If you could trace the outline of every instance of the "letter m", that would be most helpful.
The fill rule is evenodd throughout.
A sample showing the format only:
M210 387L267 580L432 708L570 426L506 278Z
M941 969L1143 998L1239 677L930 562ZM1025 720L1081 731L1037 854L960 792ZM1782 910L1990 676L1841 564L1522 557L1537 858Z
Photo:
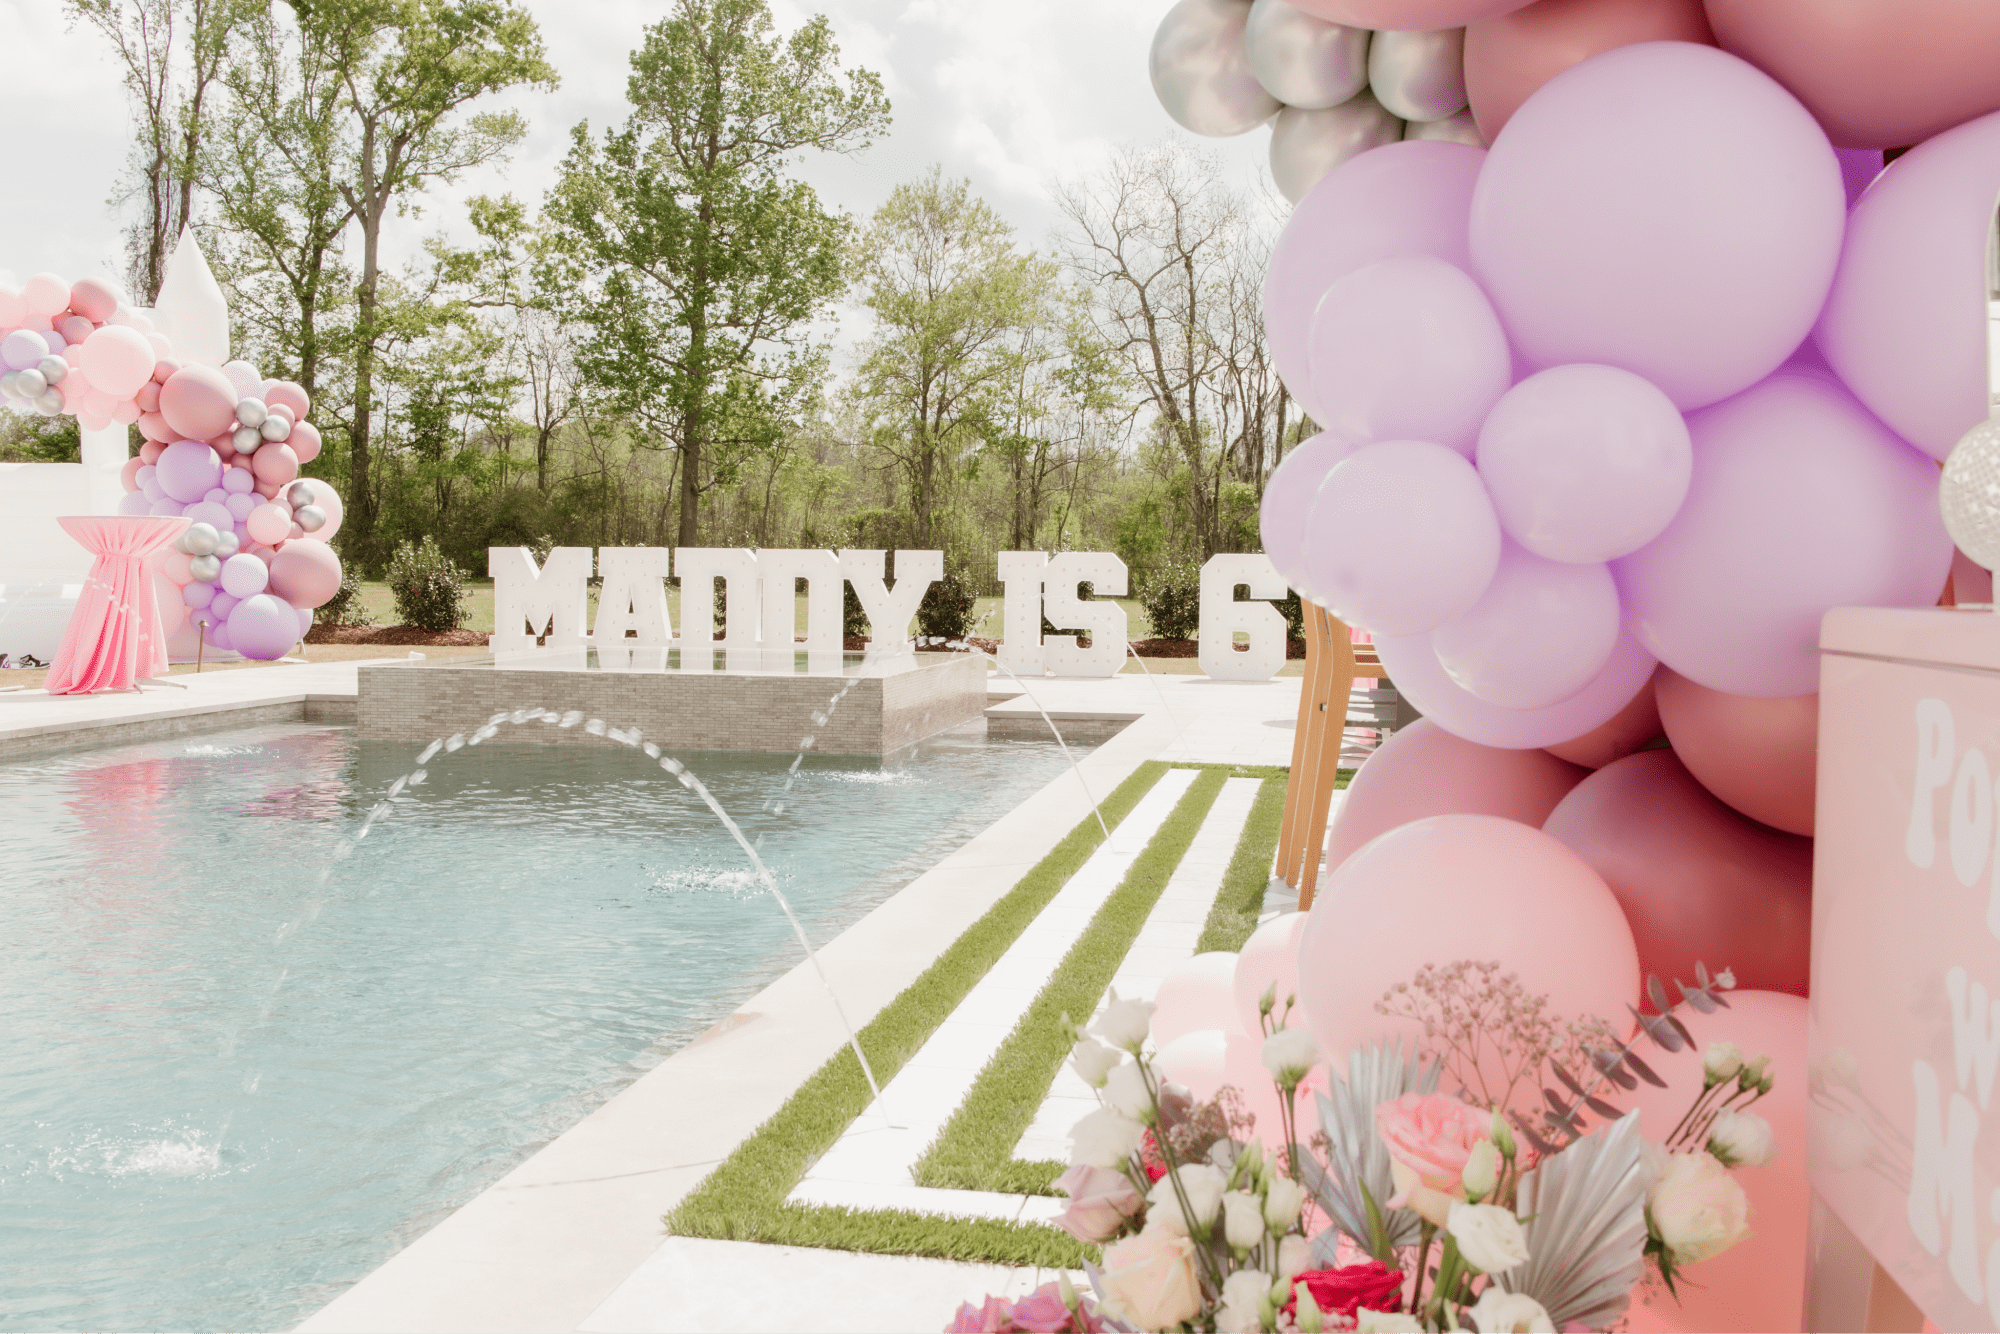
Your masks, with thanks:
M1943 1222L1948 1218L1951 1228L1948 1268L1966 1298L1980 1303L1983 1291L1975 1232L1974 1150L1980 1122L1973 1102L1962 1093L1952 1092L1946 1113L1937 1071L1925 1061L1912 1062L1915 1091L1914 1153L1907 1214L1913 1234L1932 1256L1943 1251Z

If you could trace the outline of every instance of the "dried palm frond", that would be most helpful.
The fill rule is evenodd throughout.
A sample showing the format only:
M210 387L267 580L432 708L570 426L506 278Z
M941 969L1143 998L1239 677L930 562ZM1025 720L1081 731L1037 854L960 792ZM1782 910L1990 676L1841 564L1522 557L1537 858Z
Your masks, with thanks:
M1608 1328L1628 1308L1632 1288L1643 1276L1647 1229L1643 1210L1650 1180L1643 1162L1639 1116L1635 1112L1575 1142L1521 1177L1517 1213L1521 1216L1530 1259L1498 1280L1503 1289L1531 1296L1545 1308L1556 1327Z
M1322 1172L1308 1154L1299 1155L1304 1184L1338 1228L1370 1252L1376 1250L1372 1212L1389 1247L1416 1245L1422 1221L1411 1209L1387 1209L1386 1202L1395 1192L1388 1153L1375 1130L1375 1107L1409 1093L1435 1093L1443 1065L1427 1061L1399 1041L1392 1047L1379 1042L1356 1048L1349 1055L1347 1077L1333 1073L1329 1092L1318 1096L1320 1120L1326 1141L1328 1168ZM1337 1240L1322 1234L1315 1250L1328 1250Z

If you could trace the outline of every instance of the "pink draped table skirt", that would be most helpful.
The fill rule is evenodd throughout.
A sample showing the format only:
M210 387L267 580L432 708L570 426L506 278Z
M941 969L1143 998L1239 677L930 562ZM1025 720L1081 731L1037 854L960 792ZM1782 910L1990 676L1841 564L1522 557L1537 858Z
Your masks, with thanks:
M190 526L186 518L155 516L67 516L57 519L65 530L96 557L47 676L46 688L51 695L132 690L137 680L165 673L169 662L149 561Z

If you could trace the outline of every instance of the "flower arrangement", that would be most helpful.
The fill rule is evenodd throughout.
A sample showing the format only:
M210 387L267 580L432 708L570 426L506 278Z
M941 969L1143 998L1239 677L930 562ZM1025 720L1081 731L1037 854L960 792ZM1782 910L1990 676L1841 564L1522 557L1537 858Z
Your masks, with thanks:
M1668 1087L1635 1051L1641 1039L1673 1052L1693 1045L1678 1008L1723 1009L1733 977L1697 966L1697 983L1671 1004L1657 978L1646 980L1653 1013L1634 1010L1635 1035L1624 1042L1600 1019L1561 1023L1496 964L1465 961L1427 969L1383 998L1381 1010L1417 1021L1425 1036L1415 1051L1379 1043L1354 1050L1318 1100L1319 1130L1303 1141L1297 1125L1297 1090L1321 1056L1310 1034L1289 1024L1293 999L1261 998L1262 1058L1279 1092L1283 1152L1266 1153L1232 1089L1203 1103L1160 1075L1146 1049L1152 1005L1113 995L1086 1032L1071 1028L1073 1065L1101 1102L1072 1131L1072 1165L1057 1182L1069 1200L1056 1225L1102 1252L1086 1296L1061 1279L1020 1302L962 1306L952 1330L1419 1331L1605 1329L1622 1317L1635 1286L1655 1278L1673 1292L1684 1267L1716 1256L1749 1235L1748 1201L1732 1172L1765 1165L1776 1155L1772 1128L1751 1109L1774 1085L1767 1057L1748 1059L1727 1041L1706 1049L1701 1092L1662 1142L1651 1142L1610 1099L1645 1082ZM1542 1106L1524 1116L1514 1093L1539 1088Z

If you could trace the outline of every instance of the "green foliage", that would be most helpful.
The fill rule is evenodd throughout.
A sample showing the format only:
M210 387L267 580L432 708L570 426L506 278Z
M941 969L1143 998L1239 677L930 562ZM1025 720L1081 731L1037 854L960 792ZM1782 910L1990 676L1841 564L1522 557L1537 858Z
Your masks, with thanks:
M1181 559L1163 561L1139 587L1137 596L1148 615L1154 637L1164 639L1194 639L1198 633L1200 616L1200 568L1195 562Z
M1304 619L1303 604L1300 596L1296 590L1288 590L1287 596L1273 604L1285 620L1288 639L1301 641L1304 637Z
M340 591L316 611L315 618L317 624L332 626L365 626L374 624L373 616L364 605L362 582L353 565L344 565Z
M865 636L869 633L869 624L861 601L852 584L843 579L843 636L849 638Z
M976 604L976 595L962 569L948 568L942 578L932 583L921 600L916 615L919 636L926 640L941 641L962 640L972 629L972 614Z
M435 634L458 628L466 618L466 572L448 558L428 534L418 543L404 542L398 546L388 565L387 579L401 623Z
M0 462L80 463L80 438L78 420L72 415L45 417L38 413L0 412Z

